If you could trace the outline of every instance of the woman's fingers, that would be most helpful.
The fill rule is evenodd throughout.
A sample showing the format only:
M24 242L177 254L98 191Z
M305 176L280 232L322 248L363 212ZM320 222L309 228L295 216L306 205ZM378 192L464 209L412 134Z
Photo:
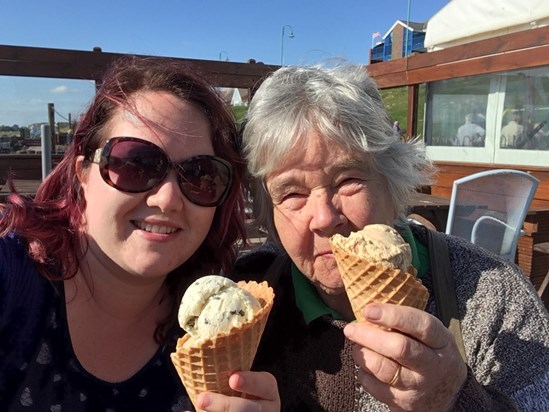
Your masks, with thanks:
M271 373L266 372L239 371L231 375L229 382L230 387L237 391L245 393L249 397L254 397L258 399L262 399L268 401L278 401L279 397L277 383L275 378Z
M398 331L413 338L434 349L439 349L447 345L451 336L448 331L437 318L421 310L415 308L390 304L381 304L375 303L366 306L363 310L364 315L368 321L382 327Z
M235 397L209 392L205 392L198 395L197 400L197 407L209 412L254 412L258 411L265 412L276 412L280 411L280 402L276 380L273 375L266 372L239 371L232 374L229 380L229 384L232 389L243 393L243 397Z
M363 346L355 345L353 348L353 358L356 364L369 375L382 382L388 384L392 382L397 373L400 373L401 365L397 362L385 356L383 356Z

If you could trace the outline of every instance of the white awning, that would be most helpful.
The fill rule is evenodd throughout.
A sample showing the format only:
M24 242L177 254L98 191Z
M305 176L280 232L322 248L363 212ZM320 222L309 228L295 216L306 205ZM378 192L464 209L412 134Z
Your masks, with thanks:
M549 25L549 0L451 0L427 22L426 36L424 43L428 51L436 50L483 39L494 37L513 32Z

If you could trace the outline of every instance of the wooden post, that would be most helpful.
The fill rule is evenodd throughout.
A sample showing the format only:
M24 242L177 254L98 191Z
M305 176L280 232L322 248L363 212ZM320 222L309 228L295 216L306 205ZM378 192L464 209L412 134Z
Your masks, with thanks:
M55 111L53 103L48 103L48 121L50 129L51 137L51 148L52 152L56 152L57 136L57 134L55 124L55 115L54 111Z
M418 95L419 85L414 84L408 86L408 101L407 126L406 133L408 138L412 138L416 136L417 123L418 103Z

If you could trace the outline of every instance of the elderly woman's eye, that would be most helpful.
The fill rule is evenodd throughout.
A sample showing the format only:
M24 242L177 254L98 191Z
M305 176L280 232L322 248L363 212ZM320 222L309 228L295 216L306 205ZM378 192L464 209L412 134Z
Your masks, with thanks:
M281 192L279 193L272 193L271 196L272 200L274 204L280 204L285 201L288 197L289 195L291 199L292 194L291 193Z
M343 179L339 182L337 186L342 187L340 186L359 184L365 184L365 179L356 177L348 177L344 179Z
M337 191L341 193L346 194L354 192L359 191L367 185L367 181L362 178L351 177L341 180L337 185Z
M282 197L282 201L286 201L293 200L301 198L303 198L306 196L302 193L298 192L287 192L289 193L285 193Z
M277 199L273 199L275 205L281 206L289 210L295 210L299 209L304 206L307 202L308 196L306 193L300 192L291 191L283 194Z

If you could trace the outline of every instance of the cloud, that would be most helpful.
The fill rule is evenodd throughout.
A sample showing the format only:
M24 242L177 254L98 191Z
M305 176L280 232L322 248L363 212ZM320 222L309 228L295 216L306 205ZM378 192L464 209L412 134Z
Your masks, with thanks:
M50 90L51 93L58 94L64 94L68 92L69 90L67 86L61 85L62 86L57 86L51 89Z

